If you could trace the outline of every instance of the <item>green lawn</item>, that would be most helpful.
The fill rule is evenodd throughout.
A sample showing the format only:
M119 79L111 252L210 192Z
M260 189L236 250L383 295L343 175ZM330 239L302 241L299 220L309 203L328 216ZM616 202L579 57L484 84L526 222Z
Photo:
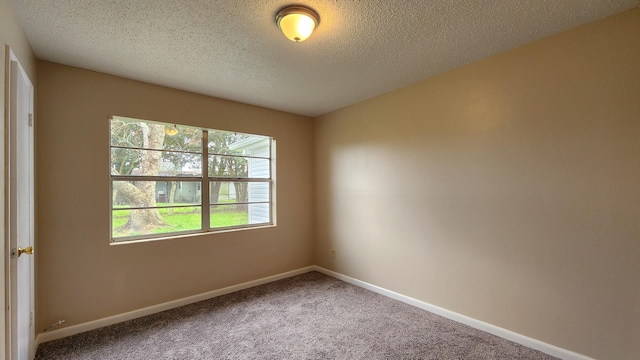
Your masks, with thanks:
M170 226L154 228L150 233L158 234L197 230L201 229L201 216L199 207L186 207L182 208L173 208L173 215L169 215L169 209L164 208L159 210L160 214ZM246 209L242 210L237 210L232 207L219 206L218 209L213 209L210 218L211 228L244 225L248 223L248 213ZM112 221L113 237L142 235L138 233L130 233L117 231L118 228L127 222L131 211L121 207L122 210L118 209L114 209L112 216ZM161 206L165 204L157 204Z

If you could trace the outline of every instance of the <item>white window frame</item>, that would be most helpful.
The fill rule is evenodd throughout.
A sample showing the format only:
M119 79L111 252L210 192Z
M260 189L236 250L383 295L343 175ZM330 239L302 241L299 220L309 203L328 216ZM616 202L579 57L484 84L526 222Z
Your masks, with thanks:
M202 155L201 176L162 176L124 175L114 174L110 170L110 202L109 227L111 244L119 244L144 241L173 239L188 236L276 226L275 195L275 169L276 139L270 136L237 132L225 130L212 129L183 124L169 123L119 116L110 116L109 121L109 136L111 132L111 121L115 118L163 125L167 127L182 126L202 130L202 145L201 152L183 152ZM113 212L124 208L114 208L113 197L113 181L128 181L179 182L193 182L198 184L201 190L201 204L162 206L123 209L135 209L197 207L201 207L201 228L196 230L116 237L113 236ZM248 183L268 183L269 189L269 201L250 201L238 203L232 203L238 205L247 205L247 209L252 204L269 204L269 221L260 223L237 225L222 227L211 227L211 207L220 204L211 204L210 187L215 182L221 182L234 183L239 182ZM229 154L209 154L208 134L215 131L224 132L230 132L243 135L264 137L269 140L268 156L260 156ZM268 160L269 168L269 178L210 176L208 171L209 155L228 156L249 159L257 159ZM147 150L165 152L177 152L172 150L149 149L112 145L110 136L109 145L109 153L110 157L109 164L111 169L111 151L115 148L120 148L136 150Z

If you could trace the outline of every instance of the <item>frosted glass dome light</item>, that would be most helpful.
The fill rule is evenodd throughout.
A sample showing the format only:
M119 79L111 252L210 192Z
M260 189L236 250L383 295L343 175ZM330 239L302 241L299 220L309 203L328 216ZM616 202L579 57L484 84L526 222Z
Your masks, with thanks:
M295 42L300 42L307 39L318 25L319 23L319 15L309 8L298 6L289 6L280 10L276 16L276 21L279 27L287 38Z

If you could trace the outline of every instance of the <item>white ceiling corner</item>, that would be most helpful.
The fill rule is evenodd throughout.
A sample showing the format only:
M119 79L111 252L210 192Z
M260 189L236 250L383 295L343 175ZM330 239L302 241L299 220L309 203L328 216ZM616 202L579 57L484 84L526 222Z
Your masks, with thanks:
M45 60L217 97L313 117L341 108L550 35L638 6L638 0L530 0L508 1L482 0L382 0L350 1L324 0L292 2L309 6L320 14L320 25L307 41L297 44L285 39L275 23L275 15L280 8L293 3L285 0L244 1L232 0L186 1L130 0L60 0L52 1L30 0L11 1L37 57Z

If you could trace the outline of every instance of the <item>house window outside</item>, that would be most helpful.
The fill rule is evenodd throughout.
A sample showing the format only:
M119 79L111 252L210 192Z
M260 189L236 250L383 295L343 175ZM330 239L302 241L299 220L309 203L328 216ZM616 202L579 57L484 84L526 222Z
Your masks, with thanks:
M142 240L188 234L273 225L273 198L274 188L273 173L275 140L271 137L147 121L117 116L112 116L110 120L111 186L111 242Z

